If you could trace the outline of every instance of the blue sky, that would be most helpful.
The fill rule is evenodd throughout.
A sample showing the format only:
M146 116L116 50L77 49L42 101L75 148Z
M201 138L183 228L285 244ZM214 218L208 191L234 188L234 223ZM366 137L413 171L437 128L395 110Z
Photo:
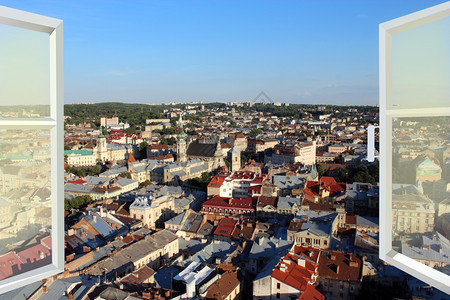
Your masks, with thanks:
M115 1L111 0L22 0L18 1L0 1L1 5L58 18L64 20L65 102L96 102L117 101L135 103L159 103L173 101L249 101L263 91L275 101L321 104L376 104L378 100L378 24L444 2L428 0L383 0L327 1L317 0L299 1L277 0L270 1L180 0Z

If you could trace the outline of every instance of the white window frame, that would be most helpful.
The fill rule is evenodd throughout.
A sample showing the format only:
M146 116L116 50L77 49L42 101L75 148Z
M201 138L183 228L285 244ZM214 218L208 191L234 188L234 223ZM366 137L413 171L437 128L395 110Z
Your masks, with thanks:
M52 263L42 267L4 279L0 281L0 294L49 277L64 271L64 173L64 159L63 144L64 134L63 63L63 24L61 20L0 6L0 24L49 34L50 92L50 116L45 118L23 119L0 119L0 128L27 129L49 129L51 138L51 165L52 225L51 233L52 241Z
M442 4L399 18L380 24L379 29L379 55L380 63L379 67L380 111L380 205L380 232L379 255L381 259L431 285L445 292L450 294L450 276L423 264L407 256L397 252L392 249L392 131L392 118L397 117L409 117L446 116L450 116L450 107L423 108L417 109L392 109L392 39L393 35L433 22L446 17L450 16L450 1Z

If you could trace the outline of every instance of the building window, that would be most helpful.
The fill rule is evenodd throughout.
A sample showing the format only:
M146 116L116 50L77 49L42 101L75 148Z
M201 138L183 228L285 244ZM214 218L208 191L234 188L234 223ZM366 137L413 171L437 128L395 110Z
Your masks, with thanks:
M280 293L277 293L276 296L277 299L280 299Z
M281 287L280 283L277 283L277 289L280 289L280 285Z
M34 238L37 242L15 251L19 256L21 250L30 252L30 248L44 246L44 252L36 252L35 263L10 261L17 272L3 272L0 276L0 294L64 271L64 232L63 201L56 201L64 198L63 167L64 163L63 146L64 133L63 124L62 39L62 21L0 6L0 137L0 157L8 157L11 166L19 172L12 174L0 171L0 195L8 217L16 218L16 222L11 221L6 229L10 232L21 232L16 242ZM14 190L31 192L40 190L48 196L31 199L32 205L25 202L20 202L12 196ZM14 254L0 244L0 257ZM36 218L34 214L37 210L47 212L50 217ZM30 175L40 179L29 182L21 180ZM10 209L13 203L22 206L20 211ZM13 146L20 143L20 147ZM49 234L40 234L45 231Z
M429 223L434 224L433 213L435 212L434 195L421 187L422 182L430 184L441 180L448 181L448 176L442 171L445 163L425 154L420 157L411 147L417 140L417 129L421 130L419 135L436 140L438 145L446 145L447 132L439 133L439 124L444 124L444 131L448 130L450 111L448 96L450 92L449 80L450 70L448 63L448 49L444 46L448 39L448 23L450 15L450 1L397 19L380 24L380 178L380 220L380 258L400 269L445 292L450 294L450 276L425 265L427 258L409 254L412 253L425 253L416 245L414 238L399 249L395 247L395 243L405 232L414 235L421 241L423 237L433 238L434 234L439 238L438 232L425 232L433 228L421 229L417 224L413 225L410 216L417 216L419 211L429 215ZM407 172L399 163L399 154L396 146L407 140L402 146L411 159L413 172ZM399 185L410 181L420 191L416 194L406 194L399 191ZM399 215L408 217L404 227L402 220L398 220ZM373 154L373 148L369 147L368 154ZM411 180L405 181L407 175L411 175ZM406 136L402 137L400 132L405 132ZM438 125L428 125L431 121ZM433 146L426 144L426 138L423 146ZM397 230L395 224L399 225Z

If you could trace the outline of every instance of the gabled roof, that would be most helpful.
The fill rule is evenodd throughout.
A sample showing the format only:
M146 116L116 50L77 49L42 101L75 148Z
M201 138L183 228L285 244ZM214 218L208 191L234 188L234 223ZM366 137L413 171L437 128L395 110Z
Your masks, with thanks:
M186 154L189 156L197 156L210 157L214 157L215 152L217 147L217 143L213 144L200 143L199 141L195 141L191 143L190 143L187 149Z
M129 154L129 156L127 160L128 163L136 162L136 160L133 155L131 151Z
M223 276L210 286L206 295L206 299L215 299L219 300L226 299L240 284L237 274L237 272L227 272L222 275Z
M306 290L307 285L315 271L317 265L316 261L318 256L318 250L310 248L295 246L293 250L288 253L280 262L274 270L271 276L276 279L300 291Z
M119 282L132 285L136 284L140 284L152 277L155 273L155 271L146 265L144 265L144 266L125 277Z
M301 294L298 300L325 300L326 298L316 287L310 284L308 284L305 291Z
M214 232L215 235L223 236L227 237L231 237L232 232L237 222L238 221L230 218L222 218L219 223L215 231Z
M319 261L318 272L320 277L339 280L346 281L360 281L362 273L362 262L360 258L353 254L348 254L338 251L327 251L323 250L319 257Z
M224 182L226 177L220 176L214 176L209 183L207 187L215 187L217 188L222 186L223 182Z
M276 207L277 199L277 197L273 197L259 196L258 199L257 206L260 207L266 207L264 206L269 205L273 207Z

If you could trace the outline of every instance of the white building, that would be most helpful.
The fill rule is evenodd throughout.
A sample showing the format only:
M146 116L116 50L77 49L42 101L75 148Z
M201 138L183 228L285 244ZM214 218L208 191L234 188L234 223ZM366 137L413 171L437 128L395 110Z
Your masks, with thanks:
M83 150L66 150L65 149L64 154L66 158L66 162L71 166L79 167L82 166L92 166L96 164L96 156L91 152L87 150L81 149Z

